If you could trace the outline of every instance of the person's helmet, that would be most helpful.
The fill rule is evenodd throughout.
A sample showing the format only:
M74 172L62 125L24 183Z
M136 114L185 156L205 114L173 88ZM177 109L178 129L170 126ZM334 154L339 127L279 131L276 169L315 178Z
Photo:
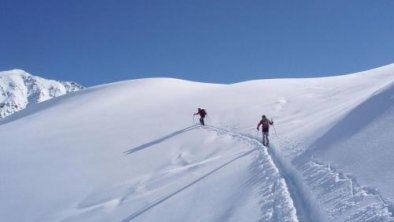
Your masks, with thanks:
M265 115L261 115L263 116L261 117L265 119L267 117Z

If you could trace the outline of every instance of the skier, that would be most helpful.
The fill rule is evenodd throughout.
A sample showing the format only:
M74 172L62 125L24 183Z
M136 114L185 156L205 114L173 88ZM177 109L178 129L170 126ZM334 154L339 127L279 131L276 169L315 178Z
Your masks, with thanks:
M267 119L265 115L263 115L261 121L258 123L257 128L258 132L259 130L260 125L262 125L262 131L263 141L263 145L268 146L269 144L269 138L268 140L269 132L269 125L273 125L273 123L272 119L270 120Z
M204 119L207 114L208 113L204 110L206 109L198 108L198 112L193 114L193 116L198 115L200 115L200 119L199 120L201 124L202 125L204 126L205 125L204 120Z

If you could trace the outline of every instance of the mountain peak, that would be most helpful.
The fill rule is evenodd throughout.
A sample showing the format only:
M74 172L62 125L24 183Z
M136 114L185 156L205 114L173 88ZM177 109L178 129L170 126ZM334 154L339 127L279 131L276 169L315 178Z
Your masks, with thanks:
M34 76L21 69L14 69L12 70L0 72L0 118L3 118L21 110L26 108L30 104L42 102L65 94L77 91L84 87L74 82L62 81L49 80L36 76Z
M32 75L28 73L24 70L20 69L10 69L12 70L0 71L0 76L8 76L23 75Z

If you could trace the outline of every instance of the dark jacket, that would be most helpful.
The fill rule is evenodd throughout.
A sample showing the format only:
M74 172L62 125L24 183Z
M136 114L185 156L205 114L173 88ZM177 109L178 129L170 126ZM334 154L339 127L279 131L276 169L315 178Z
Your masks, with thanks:
M258 123L257 128L258 130L261 124L262 126L262 131L264 132L268 132L269 130L269 125L273 125L273 121L271 120L266 119L268 118L264 118Z

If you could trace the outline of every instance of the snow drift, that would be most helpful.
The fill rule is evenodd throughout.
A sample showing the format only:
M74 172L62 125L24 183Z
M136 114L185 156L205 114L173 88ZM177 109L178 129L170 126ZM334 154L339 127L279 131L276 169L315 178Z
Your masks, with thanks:
M0 217L6 221L394 221L393 212L394 192L391 188L394 181L393 153L391 149L393 142L393 98L394 64L380 68L355 74L325 78L257 80L228 85L200 83L166 78L140 79L97 86L41 103L0 121L0 134L2 138L0 153L1 196ZM274 120L276 128L271 128L271 144L269 148L262 146L256 125L263 113ZM204 107L208 111L207 126L200 127L192 115L198 107Z

